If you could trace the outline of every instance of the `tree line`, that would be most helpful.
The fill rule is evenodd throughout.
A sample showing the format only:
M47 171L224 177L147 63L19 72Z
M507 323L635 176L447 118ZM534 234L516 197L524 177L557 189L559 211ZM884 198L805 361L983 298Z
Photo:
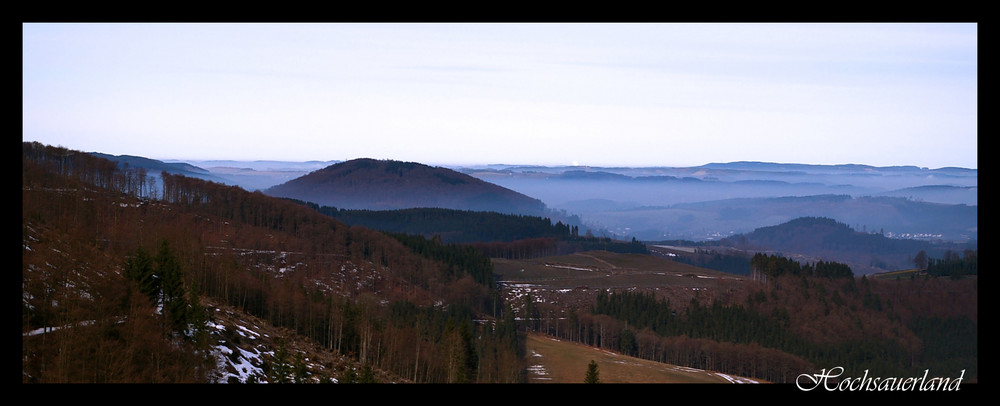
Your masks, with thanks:
M420 208L389 210L342 209L286 197L286 200L300 204L348 224L383 231L391 235L413 235L435 240L445 244L458 244L472 247L490 258L523 259L593 250L603 250L620 253L648 253L645 244L633 238L631 241L619 241L606 237L596 237L589 232L580 235L580 226L539 216L509 214L487 211L460 210L440 208Z
M926 258L926 272L931 275L936 276L945 276L957 279L969 275L978 275L978 250L965 250L961 256L956 252L947 249L942 258Z
M673 261L733 274L742 275L750 275L751 271L750 257L743 254L726 254L710 250L698 248L693 254L681 254L668 258Z
M799 262L780 255L773 254L769 255L757 252L750 260L751 273L754 279L765 279L769 277L778 277L786 275L836 279L841 278L854 278L854 273L848 265L831 261L818 261L814 264L808 263L803 264Z
M487 211L475 211L438 208L418 208L390 210L343 209L308 203L310 207L345 223L387 232L420 235L429 238L437 235L444 243L461 243L501 241L505 242L533 238L560 238L571 235L572 226L559 221L553 224L551 219L537 216L509 214Z

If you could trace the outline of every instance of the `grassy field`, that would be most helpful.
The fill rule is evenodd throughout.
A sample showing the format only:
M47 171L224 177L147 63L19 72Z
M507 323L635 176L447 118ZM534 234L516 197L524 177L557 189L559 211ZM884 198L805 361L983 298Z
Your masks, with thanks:
M599 378L602 383L752 383L757 381L705 371L671 365L625 356L600 349L536 334L529 334L527 341L527 354L529 361L529 383L583 383L590 361L595 361L599 369Z

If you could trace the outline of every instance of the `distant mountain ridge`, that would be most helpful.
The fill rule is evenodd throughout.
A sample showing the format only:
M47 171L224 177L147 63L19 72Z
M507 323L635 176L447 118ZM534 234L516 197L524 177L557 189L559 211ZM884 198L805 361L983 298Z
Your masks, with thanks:
M948 172L972 174L977 173L976 169L957 167L926 168L913 165L878 166L862 164L818 164L784 163L753 161L736 161L723 163L711 163L700 166L696 168L727 169L754 170L765 171L772 170L787 171L791 170L824 171L838 170L847 171L903 172Z
M179 174L192 177L207 178L212 178L210 171L184 162L171 162L171 163L144 157L129 155L114 155L96 152L92 152L88 154L101 158L107 159L118 163L119 167L128 166L134 168L144 168L152 174L158 175L161 170L172 174Z
M539 200L511 190L450 169L409 162L360 158L332 165L267 189L263 193L273 196L290 198L338 208L381 210L388 210L425 207L535 215L543 214L546 210L545 204Z

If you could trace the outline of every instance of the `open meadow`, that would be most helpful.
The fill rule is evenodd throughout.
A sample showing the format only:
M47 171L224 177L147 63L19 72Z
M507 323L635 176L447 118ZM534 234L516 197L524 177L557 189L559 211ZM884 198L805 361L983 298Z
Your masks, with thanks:
M527 337L527 355L529 364L528 383L583 383L590 361L595 361L598 366L599 379L601 383L758 383L755 380L635 358L580 344L533 333Z

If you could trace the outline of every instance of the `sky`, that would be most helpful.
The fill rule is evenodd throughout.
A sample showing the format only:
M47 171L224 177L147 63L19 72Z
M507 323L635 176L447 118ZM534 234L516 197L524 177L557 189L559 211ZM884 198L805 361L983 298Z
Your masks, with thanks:
M695 166L714 162L755 161L791 163L978 168L978 24L946 23L775 23L305 23L283 24L229 23L26 23L22 25L22 139L84 151L172 160L245 160L324 161L363 158L390 159L438 165L514 164L612 166Z

